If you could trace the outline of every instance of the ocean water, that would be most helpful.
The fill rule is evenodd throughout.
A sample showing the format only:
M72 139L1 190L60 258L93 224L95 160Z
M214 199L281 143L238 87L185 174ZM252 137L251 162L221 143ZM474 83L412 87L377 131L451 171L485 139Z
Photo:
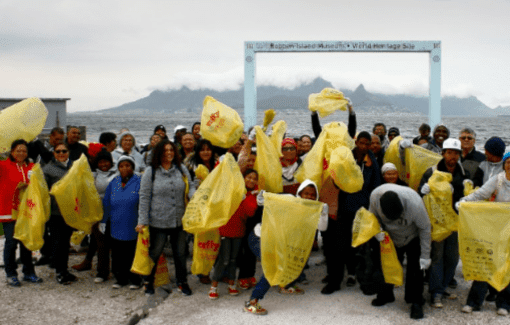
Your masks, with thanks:
M163 124L166 128L169 136L173 135L174 126L181 125L187 126L189 132L194 122L200 121L200 113L179 113L164 115L159 114L151 116L141 115L82 113L68 113L67 120L69 125L87 126L87 142L98 142L99 136L102 132L110 131L118 134L121 128L128 128L135 136L137 144L147 143L156 125ZM458 137L459 131L465 127L470 127L477 133L476 148L483 152L483 146L487 139L493 136L497 136L503 139L508 147L510 143L510 136L509 131L510 117L444 117L442 121L449 129L452 137ZM418 135L418 128L423 123L428 123L428 116L411 114L391 114L357 113L357 131L371 131L374 123L383 122L388 129L392 127L398 127L403 138L410 139ZM287 122L287 136L296 137L306 134L313 136L310 113L307 109L302 111L292 109L277 110L274 121L283 120ZM322 125L335 121L348 122L348 112L338 111L333 114L320 120ZM264 111L258 111L257 123L263 123ZM238 112L242 119L243 115L242 110Z

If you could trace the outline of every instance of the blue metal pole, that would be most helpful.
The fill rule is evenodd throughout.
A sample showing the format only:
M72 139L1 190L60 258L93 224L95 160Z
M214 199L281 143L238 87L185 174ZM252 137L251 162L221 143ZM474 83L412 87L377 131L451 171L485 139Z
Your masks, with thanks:
M257 123L257 100L255 74L256 72L254 44L250 42L245 42L245 54L244 61L245 65L244 92L244 127L246 131Z
M441 106L441 53L440 42L436 43L438 44L434 44L435 48L430 51L430 87L429 102L429 124L432 129L441 122L442 117Z

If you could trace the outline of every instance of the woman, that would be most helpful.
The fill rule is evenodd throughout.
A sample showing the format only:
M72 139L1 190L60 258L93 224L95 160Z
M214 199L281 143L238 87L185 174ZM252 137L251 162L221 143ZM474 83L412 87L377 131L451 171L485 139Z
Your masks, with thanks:
M195 147L196 142L193 134L188 132L182 136L181 141L181 148L180 153L182 158L185 159L192 155L194 153Z
M121 156L117 164L119 173L109 184L105 192L103 200L104 214L99 228L101 232L111 236L112 258L112 267L116 280L112 288L117 289L130 283L130 289L135 290L140 288L141 282L140 276L130 271L135 255L137 240L137 234L135 230L138 219L139 193L141 179L138 175L134 175L135 166L135 162L133 158L129 156ZM110 222L109 233L106 233L106 223Z
M492 177L480 188L476 191L460 200L456 205L457 211L461 202L489 200L497 202L510 202L510 153L506 153L502 158L504 171ZM487 282L474 281L469 292L466 305L462 308L462 312L466 313L470 313L473 311L479 311L485 299L489 286ZM510 285L497 294L496 299L497 314L503 316L509 315L510 307Z
M184 162L194 180L195 173L194 173L199 164L203 165L211 172L218 163L218 162L214 153L212 144L209 140L201 139L195 148L195 152L187 158Z
M311 137L307 135L303 135L299 138L298 145L298 155L304 159L303 156L307 154L311 149L313 144Z
M186 200L192 197L195 191L195 185L190 181L190 174L182 163L175 144L165 139L155 146L151 167L142 176L140 188L140 199L138 223L136 227L137 232L142 232L144 226L149 226L150 242L149 255L156 265L169 235L175 265L178 290L186 295L191 295L191 290L187 283L187 275L185 251L186 247L186 234L182 226L182 218L184 214ZM157 267L153 267L151 274L145 280L145 294L154 294L154 278ZM186 183L189 183L189 192L186 192Z
M196 142L198 142L201 138L200 132L201 124L200 122L195 122L192 127L192 132L194 136Z
M285 138L282 142L282 151L283 157L280 158L282 166L283 188L283 192L290 194L295 195L298 188L300 184L294 179L294 174L298 168L302 161L297 154L297 144L293 139L289 138Z
M120 157L120 156L125 155L129 155L135 160L136 164L136 168L135 172L143 172L146 166L143 157L135 148L136 142L134 137L132 133L128 131L124 131L119 137L119 148L115 149L112 153L113 158L115 165Z
M399 179L399 175L398 171L396 167L393 163L386 163L382 166L381 171L381 173L383 177L383 184L386 183L391 183L404 186L408 186L405 182Z
M68 272L69 248L69 244L72 233L74 229L67 225L63 218L55 198L51 195L51 215L47 224L51 237L51 258L57 274L56 278L58 283L65 285L70 284L76 280L76 276ZM70 168L72 163L69 159L69 150L66 143L59 143L54 148L54 158L48 164L44 166L43 170L46 181L50 190L53 185L63 178Z
M2 193L0 196L0 222L2 223L5 236L4 254L3 254L7 283L12 286L17 287L21 285L17 276L16 250L19 243L20 247L20 254L23 265L24 281L35 283L40 283L44 281L36 276L32 259L32 253L20 242L14 238L14 231L16 222L12 218L12 214L13 204L19 204L14 198L19 195L19 190L27 187L29 180L29 172L33 168L34 164L29 161L28 154L28 143L24 140L20 139L12 142L10 155L6 161L0 161L0 185L2 189Z

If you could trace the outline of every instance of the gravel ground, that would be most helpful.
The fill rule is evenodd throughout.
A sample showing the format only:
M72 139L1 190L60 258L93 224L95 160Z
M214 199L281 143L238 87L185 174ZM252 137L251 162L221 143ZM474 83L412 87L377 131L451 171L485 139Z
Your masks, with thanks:
M270 312L267 316L257 316L243 312L244 301L248 300L251 291L244 291L238 296L228 296L226 284L221 283L219 289L220 299L212 301L207 296L209 286L200 284L195 276L189 276L189 282L194 295L187 297L177 292L174 283L169 284L174 291L158 306L150 310L149 315L140 321L141 325L164 324L310 324L406 324L413 322L409 317L409 307L403 300L404 291L403 287L395 289L396 302L377 308L370 305L371 300L376 296L364 296L357 286L349 289L344 285L340 291L328 296L319 293L323 286L321 281L326 271L321 252L314 252L309 260L310 268L306 272L310 284L300 286L307 292L301 296L282 296L273 287L260 304ZM72 272L80 278L76 283L66 286L57 284L53 270L46 266L36 266L36 273L45 280L43 284L33 284L23 283L21 288L10 288L4 281L0 281L0 300L4 307L0 320L0 324L126 324L139 308L149 303L142 290L131 291L127 288L116 290L112 288L113 280L100 284L93 283L95 271ZM424 306L425 319L418 321L422 324L510 324L510 317L497 316L495 304L486 302L481 312L475 312L469 315L463 314L460 310L466 299L470 284L462 279L461 266L459 266L456 277L459 283L458 289L450 290L460 296L456 301L445 301L444 309L433 309L428 304ZM80 262L83 258L83 254L70 256L70 265ZM171 261L169 266L170 276L173 277L174 268ZM3 239L0 239L0 251L3 251ZM257 273L258 277L261 273L261 268L259 263ZM18 271L21 276L21 265Z

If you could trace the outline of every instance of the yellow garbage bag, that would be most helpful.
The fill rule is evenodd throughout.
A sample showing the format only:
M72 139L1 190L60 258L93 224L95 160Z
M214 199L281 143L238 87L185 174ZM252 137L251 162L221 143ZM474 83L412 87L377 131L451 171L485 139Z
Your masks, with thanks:
M203 182L209 174L209 170L203 164L199 164L196 170L195 171L195 176L201 180Z
M386 283L395 285L400 286L403 284L403 269L399 261L394 244L392 240L389 236L387 232L383 232L385 233L385 239L380 242L381 258L381 262L384 278Z
M464 196L467 196L471 194L477 190L479 189L479 187L473 188L473 184L470 182L466 182L464 185L464 192L463 190Z
M261 231L261 259L263 271L266 278L271 285L285 286L297 278L303 269L311 251L315 234L323 206L321 202L303 199L288 195L281 195L264 192L264 208Z
M24 191L21 197L20 203L18 207L14 232L14 237L22 242L28 250L35 251L40 250L44 243L43 237L45 229L45 223L49 220L50 214L50 198L47 185L41 168L39 164L35 164L32 169L32 173L28 187Z
M276 149L278 153L278 157L282 157L282 147L281 145L285 134L287 129L287 125L285 121L281 120L280 120L273 125L272 129L272 133L270 137L271 142L272 142Z
M156 267L156 271L154 281L154 285L155 287L159 287L170 283L170 280L168 267L166 258L164 253L162 253L159 258Z
M206 232L200 233L195 234L193 250L193 260L192 264L191 269L192 274L196 275L200 274L204 275L208 275L213 267L219 252L221 240L220 236L219 229L215 229Z
M322 185L329 175L326 171L328 169L332 152L339 147L344 146L352 150L355 145L353 139L349 136L347 126L341 122L331 122L324 126L321 133L312 148L309 152L296 172L294 176L298 182L302 182L306 179L311 179L317 186L320 193Z
M320 117L324 117L330 115L336 110L347 110L348 101L344 97L343 93L335 89L329 88L325 88L319 93L314 93L309 95L309 111L318 111Z
M72 245L76 245L76 246L80 245L87 234L83 231L79 230L81 231L74 231L72 234L71 239L70 241Z
M155 263L152 260L149 255L150 237L149 230L148 226L144 226L142 232L138 234L135 256L131 269L131 272L136 273L142 275L150 275Z
M93 176L86 157L83 153L78 160L74 162L72 166L65 176L55 184L53 186L50 192L55 198L66 224L75 229L84 231L86 234L90 234L92 225L101 220L103 216L102 202L96 189Z
M362 172L360 168L357 164L354 158L351 150L344 146L340 146L333 151L331 155L328 171L337 186L342 190L349 193L354 193L359 191L362 189L364 180Z
M386 151L383 159L383 163L391 162L395 165L399 174L399 178L404 182L408 183L405 166L402 163L399 151L399 142L404 139L400 136L396 136L390 143Z
M406 172L406 178L409 186L416 191L418 188L423 175L427 169L431 167L436 165L442 158L442 156L438 154L416 145L411 148L405 148L405 158L406 164L405 168Z
M204 232L218 228L226 224L237 209L241 203L246 192L245 183L238 164L230 153L227 153L224 159L207 177L197 190L188 204L182 220L183 227L185 231L195 234Z
M262 126L262 128L264 132L266 131L268 126L270 125L274 118L276 114L275 110L273 109L269 109L264 112L263 128Z
M225 148L230 148L240 139L243 132L244 125L238 113L233 109L218 101L210 96L206 96L203 103L204 106L201 117L201 127L200 132L203 138L209 140L213 145Z
M500 291L507 287L510 282L510 203L482 202L463 202L460 204L459 239L459 252L462 260L464 277L466 281L471 280L482 281L487 282L497 290Z
M452 193L450 184L453 176L449 173L435 170L428 182L430 189L430 193L422 197L429 216L432 228L431 235L433 241L439 242L447 238L454 231L458 231L458 216L452 206Z
M48 112L41 99L35 98L29 98L6 108L0 111L0 153L9 151L13 141L19 139L23 139L29 142L36 138L42 130L46 122Z
M259 126L255 126L256 133L257 155L254 167L254 169L259 173L258 184L259 189L275 193L279 193L283 192L282 166L281 167L280 156L273 143L262 130Z
M352 247L357 247L369 241L373 237L381 231L380 223L379 222L374 214L366 209L367 208L361 207L357 212L353 223L352 236Z

